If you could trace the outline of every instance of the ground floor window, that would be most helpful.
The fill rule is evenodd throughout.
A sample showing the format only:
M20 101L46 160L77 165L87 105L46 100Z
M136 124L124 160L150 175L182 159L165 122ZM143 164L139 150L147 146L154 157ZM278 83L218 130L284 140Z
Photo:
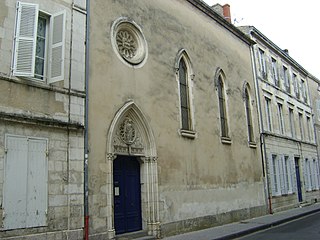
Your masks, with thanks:
M47 171L47 140L45 139L22 136L6 135L5 138L5 156L4 179L3 204L5 215L3 221L4 229L12 229L45 226L47 222L46 217L48 197L47 188Z
M290 194L294 192L294 176L295 172L294 167L294 162L289 156L283 155L272 154L269 160L269 172L270 180L271 184L272 196L278 196L283 195Z

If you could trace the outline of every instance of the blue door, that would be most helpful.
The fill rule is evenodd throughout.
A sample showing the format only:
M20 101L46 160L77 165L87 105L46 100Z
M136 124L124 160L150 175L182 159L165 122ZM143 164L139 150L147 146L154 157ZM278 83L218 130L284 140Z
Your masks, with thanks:
M142 229L141 208L141 198L140 175L140 165L135 157L123 156L118 156L115 160L113 166L114 192L114 222L116 234L137 231Z
M296 178L297 184L298 198L299 202L302 202L303 198L302 200L302 196L301 184L300 175L299 160L299 158L295 158L295 166Z

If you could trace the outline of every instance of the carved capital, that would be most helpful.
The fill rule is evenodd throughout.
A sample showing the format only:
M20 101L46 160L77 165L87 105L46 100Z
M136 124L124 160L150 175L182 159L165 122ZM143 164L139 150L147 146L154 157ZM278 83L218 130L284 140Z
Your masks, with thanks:
M112 161L117 157L117 155L113 153L108 153L107 156L107 160Z

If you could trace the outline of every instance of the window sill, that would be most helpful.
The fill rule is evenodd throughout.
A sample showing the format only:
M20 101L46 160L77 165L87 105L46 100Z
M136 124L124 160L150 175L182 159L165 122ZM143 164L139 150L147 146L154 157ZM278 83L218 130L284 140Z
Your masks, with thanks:
M180 132L181 136L186 137L184 138L195 139L196 135L196 132L191 130L180 129Z
M257 148L257 143L255 142L249 142L249 147L252 148Z
M221 143L231 145L232 142L230 137L221 137Z

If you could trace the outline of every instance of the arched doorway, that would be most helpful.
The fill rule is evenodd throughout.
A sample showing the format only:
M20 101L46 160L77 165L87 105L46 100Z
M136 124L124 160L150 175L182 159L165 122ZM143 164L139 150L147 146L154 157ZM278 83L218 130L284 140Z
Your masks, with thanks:
M129 101L117 112L109 128L107 140L107 154L106 158L109 168L112 172L107 175L107 188L108 192L107 205L108 211L107 224L109 239L114 238L116 234L141 230L147 230L149 235L159 236L159 208L158 193L157 156L154 137L148 122L143 114L133 101ZM120 197L122 193L128 194L128 191L134 190L130 194L130 199L125 200L125 196ZM135 186L131 186L127 178L135 178ZM129 223L131 219L135 219L136 223ZM134 213L129 212L134 209ZM122 178L121 183L119 178Z

